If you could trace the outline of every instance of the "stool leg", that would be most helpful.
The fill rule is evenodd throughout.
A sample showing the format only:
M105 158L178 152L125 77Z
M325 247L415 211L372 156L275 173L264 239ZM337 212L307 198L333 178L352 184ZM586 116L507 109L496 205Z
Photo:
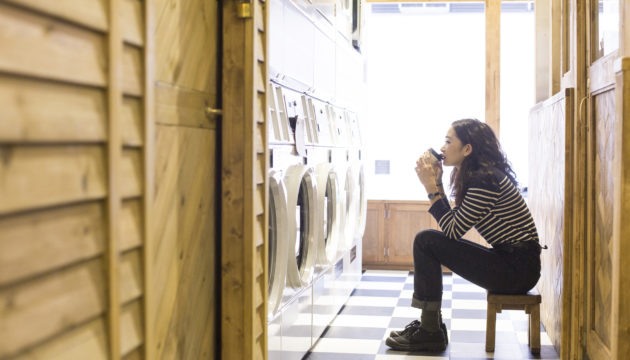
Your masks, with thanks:
M496 305L488 303L487 308L487 314L486 337L486 352L494 352L495 342L496 313L497 309Z
M530 315L529 316L529 340L530 350L532 354L540 354L540 308L539 304L537 304L532 306Z

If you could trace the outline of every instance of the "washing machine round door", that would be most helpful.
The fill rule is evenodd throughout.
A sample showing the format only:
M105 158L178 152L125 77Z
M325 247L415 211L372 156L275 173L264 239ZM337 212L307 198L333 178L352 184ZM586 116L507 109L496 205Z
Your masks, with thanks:
M298 288L305 286L312 281L315 252L315 238L317 234L317 228L316 224L318 216L316 179L312 168L304 165L293 165L286 170L284 179L287 189L288 240L287 265L287 286Z
M319 232L316 240L317 258L318 265L329 265L335 261L338 250L339 229L341 220L338 203L340 200L340 194L338 176L332 164L328 163L323 163L316 166L315 171L317 182L318 193L319 219L316 224L319 224Z
M288 240L287 236L288 232L287 197L284 181L281 173L272 169L269 173L269 213L268 217L269 221L268 228L268 279L269 283L268 296L268 314L272 315L276 313L281 302L283 292L285 285L287 262Z

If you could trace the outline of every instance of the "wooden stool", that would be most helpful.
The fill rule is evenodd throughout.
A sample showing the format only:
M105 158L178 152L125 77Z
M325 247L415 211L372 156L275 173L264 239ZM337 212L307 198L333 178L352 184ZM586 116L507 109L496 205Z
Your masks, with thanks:
M501 313L502 310L523 310L529 315L528 338L528 343L532 354L540 354L540 310L541 296L534 290L526 294L520 295L497 294L488 292L487 297L487 315L486 338L486 352L494 352L495 342L496 318L496 313Z

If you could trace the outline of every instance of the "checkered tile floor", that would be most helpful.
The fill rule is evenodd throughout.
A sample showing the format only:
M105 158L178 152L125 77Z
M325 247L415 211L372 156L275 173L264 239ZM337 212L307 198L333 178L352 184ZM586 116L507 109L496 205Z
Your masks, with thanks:
M414 353L393 351L384 343L391 330L398 330L414 319L419 319L420 310L410 307L413 290L413 276L407 272L395 271L368 271L364 273L360 283L336 318L304 359L315 360L329 359L340 360L361 360L480 359L527 359L531 358L558 359L559 357L541 324L541 355L532 355L527 345L528 317L523 311L504 311L497 315L495 353L485 353L486 301L486 291L456 275L445 274L442 307L442 314L449 333L449 345L443 353Z

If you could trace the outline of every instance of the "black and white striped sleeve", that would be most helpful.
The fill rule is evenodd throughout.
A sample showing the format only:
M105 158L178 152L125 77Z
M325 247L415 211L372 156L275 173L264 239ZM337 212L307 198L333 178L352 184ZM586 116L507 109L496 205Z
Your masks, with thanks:
M500 195L499 189L491 189L479 187L470 187L467 191L462 201L461 206L451 209L450 205L447 200L443 198L433 204L429 210L446 236L452 239L459 239L476 224L482 219L488 215L491 210L495 207Z

